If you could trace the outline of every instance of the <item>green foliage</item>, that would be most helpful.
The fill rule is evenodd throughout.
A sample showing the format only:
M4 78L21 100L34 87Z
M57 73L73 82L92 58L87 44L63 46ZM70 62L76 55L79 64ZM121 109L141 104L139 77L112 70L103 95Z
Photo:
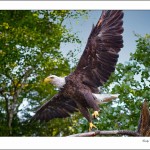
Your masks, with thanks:
M72 34L71 35L65 25L63 25L64 20L70 18L78 19L79 16L86 14L85 11L70 11L66 10L58 11L47 11L43 10L39 11L25 11L18 10L6 11L2 10L0 13L0 60L1 64L0 71L0 118L0 136L45 136L54 136L67 132L64 128L65 124L69 124L70 120L66 119L61 122L57 119L48 124L32 123L29 122L31 116L36 109L41 105L52 97L58 90L50 85L46 85L43 83L43 79L50 74L55 74L59 76L64 76L70 73L70 66L68 60L64 58L62 54L59 50L61 42L65 42L80 43L80 39ZM59 130L58 126L62 126Z

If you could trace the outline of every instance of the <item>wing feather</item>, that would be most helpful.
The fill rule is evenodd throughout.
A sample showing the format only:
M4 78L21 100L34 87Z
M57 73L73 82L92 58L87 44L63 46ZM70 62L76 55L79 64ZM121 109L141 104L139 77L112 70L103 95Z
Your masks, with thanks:
M121 34L122 34L124 30L123 27L123 12L119 10L111 10L107 11L102 11L102 14L98 22L95 27L93 27L90 35L88 39L87 44L83 53L80 59L76 69L74 73L79 77L81 77L81 79L84 79L84 83L88 85L88 84L92 85L91 88L93 87L97 87L103 85L108 79L112 72L114 72L116 63L117 63L119 55L118 53L123 46L123 38Z
M78 111L78 109L74 101L70 99L66 98L59 94L56 94L53 98L39 108L33 117L32 120L35 120L46 121L46 122L54 118L62 118L69 117L71 113Z

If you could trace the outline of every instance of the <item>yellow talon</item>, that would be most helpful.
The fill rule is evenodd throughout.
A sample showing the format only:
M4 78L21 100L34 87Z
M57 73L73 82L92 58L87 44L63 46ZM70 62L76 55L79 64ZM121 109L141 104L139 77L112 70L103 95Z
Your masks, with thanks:
M93 130L91 129L93 128L97 128L91 121L89 124L89 131Z
M94 111L93 115L92 113L93 118L97 118L99 115L98 111Z

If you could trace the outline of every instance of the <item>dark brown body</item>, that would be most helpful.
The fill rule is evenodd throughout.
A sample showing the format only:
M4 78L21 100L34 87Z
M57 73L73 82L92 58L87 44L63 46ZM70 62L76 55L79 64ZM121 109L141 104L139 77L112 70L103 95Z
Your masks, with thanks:
M90 122L92 121L90 114L88 111L88 108L93 108L94 111L99 111L99 107L94 98L92 94L93 91L88 86L83 83L82 75L78 76L74 73L70 75L66 78L66 83L64 87L64 88L61 89L61 93L63 93L63 96L67 98L72 99L76 104L78 108L85 118ZM96 89L95 87L95 93L99 92L98 91L97 87Z

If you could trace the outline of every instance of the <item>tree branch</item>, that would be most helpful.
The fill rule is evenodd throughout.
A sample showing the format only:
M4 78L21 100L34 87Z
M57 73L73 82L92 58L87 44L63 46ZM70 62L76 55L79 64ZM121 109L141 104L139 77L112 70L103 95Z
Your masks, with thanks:
M16 114L17 112L16 108L17 110L18 101L17 103L18 97L24 86L24 84L26 81L28 77L32 71L32 67L31 69L27 70L17 83L16 84L14 80L10 78L12 82L14 87L13 88L13 95L12 93L13 98L12 103L9 103L9 99L4 94L2 90L0 90L0 94L5 98L6 102L6 107L7 117L9 130L9 134L12 135L12 123L15 112ZM18 88L18 85L21 84L21 87Z
M128 130L118 130L104 131L96 130L98 131L86 132L87 133L74 134L66 137L90 137L100 135L100 136L105 135L119 135L117 136L121 135L136 136L136 137L141 135L137 132Z
M9 133L11 136L12 131L11 133L10 120L10 116L9 103L9 99L8 99L6 94L5 94L3 89L0 89L0 93L2 96L3 97L4 97L6 103L5 106L7 119L7 123L9 128Z

